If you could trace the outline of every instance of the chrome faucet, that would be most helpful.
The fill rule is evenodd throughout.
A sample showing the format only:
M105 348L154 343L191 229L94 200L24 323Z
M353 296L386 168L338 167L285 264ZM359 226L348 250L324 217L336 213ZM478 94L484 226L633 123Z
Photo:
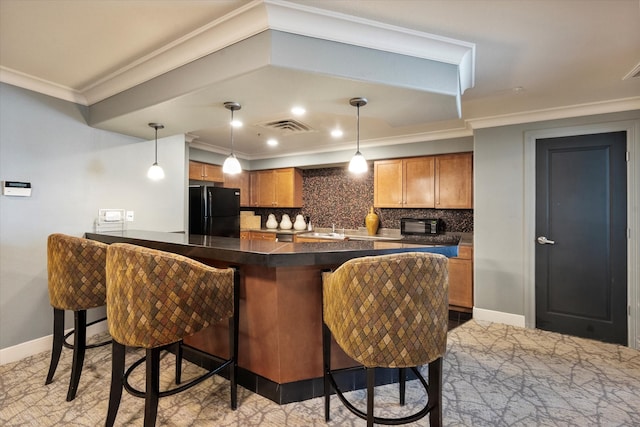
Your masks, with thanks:
M332 223L332 233L335 233L335 225L336 224Z

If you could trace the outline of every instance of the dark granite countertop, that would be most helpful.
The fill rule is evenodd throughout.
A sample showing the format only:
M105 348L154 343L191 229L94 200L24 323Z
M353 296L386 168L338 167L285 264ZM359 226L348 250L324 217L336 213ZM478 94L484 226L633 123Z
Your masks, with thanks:
M97 233L88 232L84 235L90 239L110 244L118 242L135 244L179 254L192 258L211 259L237 264L261 265L270 267L316 265L336 265L356 257L415 251L440 253L450 257L458 256L458 244L415 244L402 241L357 241L353 240L315 243L301 243L277 242L197 235L178 233L131 230L126 231Z

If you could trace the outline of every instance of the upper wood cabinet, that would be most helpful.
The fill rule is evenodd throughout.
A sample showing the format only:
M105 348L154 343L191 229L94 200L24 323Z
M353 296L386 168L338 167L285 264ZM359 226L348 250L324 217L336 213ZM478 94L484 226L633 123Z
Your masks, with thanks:
M249 205L253 207L258 207L258 176L257 172L249 172L249 186L250 190L249 195L250 201Z
M374 162L374 206L388 208L472 208L472 153L453 154L377 161Z
M208 181L217 182L223 182L224 180L222 169L221 165L216 165L205 163L193 161L189 161L189 179L192 180Z
M301 171L295 168L285 168L283 169L278 169L258 171L254 172L254 181L252 184L252 200L253 206L262 207L302 207L302 175Z
M241 173L230 175L232 174L224 174L224 182L223 186L227 188L236 188L240 189L240 206L245 207L251 206L251 202L250 195L251 192L250 187L250 173L246 171L239 172Z
M435 208L468 209L473 208L473 162L472 153L453 154L436 156L435 169Z
M374 161L374 206L379 207L399 208L426 207L434 207L434 157L419 157L414 158Z

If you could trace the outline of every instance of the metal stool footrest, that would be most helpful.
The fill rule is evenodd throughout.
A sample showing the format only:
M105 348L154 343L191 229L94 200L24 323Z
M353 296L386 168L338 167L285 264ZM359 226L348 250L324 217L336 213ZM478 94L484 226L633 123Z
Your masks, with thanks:
M68 338L75 333L75 329L72 330L65 334L63 344L64 348L73 349L75 345L68 342ZM85 348L88 349L100 347L113 343L111 339L97 343L91 344L86 345ZM106 320L108 318L104 317L91 322L86 324L87 327Z
M216 374L217 374L230 365L234 361L230 359L226 361L219 366L212 370L208 371L186 383L168 390L160 391L158 395L159 398L176 394L186 390L200 383ZM142 357L131 365L126 371L123 377L123 386L125 390L132 395L141 398L145 398L145 391L137 389L129 383L129 376L137 367L146 361L146 357ZM169 347L175 345L175 343L163 347L160 349L165 350ZM177 363L181 363L181 357L179 357ZM176 378L176 383L179 383L179 378Z
M374 417L373 420L375 424L390 425L398 425L410 423L418 420L424 417L430 412L434 405L428 400L424 407L419 411L411 415L399 418ZM351 412L362 419L367 420L367 413L357 408L347 399L339 388L332 373L336 371L330 371L327 375L332 387L335 391L337 396L340 400L347 408ZM426 393L428 394L428 383L416 367L412 367L410 368L421 383ZM374 368L365 368L367 371L367 375L370 375ZM371 378L372 384L373 382L373 378Z

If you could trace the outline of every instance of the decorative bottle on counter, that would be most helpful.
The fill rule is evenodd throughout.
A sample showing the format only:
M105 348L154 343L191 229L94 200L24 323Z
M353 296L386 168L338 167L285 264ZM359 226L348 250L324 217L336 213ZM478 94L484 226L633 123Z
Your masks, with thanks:
M293 225L293 228L296 230L305 230L306 228L306 223L305 223L303 215L299 214L296 217L296 219Z
M367 229L368 235L372 236L376 234L378 229L379 223L379 218L378 216L374 211L373 205L370 209L369 213L366 215L365 220L365 224Z
M266 227L269 229L275 229L278 227L278 223L276 219L274 214L269 214L268 217L266 224Z
M288 214L283 214L282 221L281 219L280 225L280 229L284 230L288 230L292 228L292 223Z

